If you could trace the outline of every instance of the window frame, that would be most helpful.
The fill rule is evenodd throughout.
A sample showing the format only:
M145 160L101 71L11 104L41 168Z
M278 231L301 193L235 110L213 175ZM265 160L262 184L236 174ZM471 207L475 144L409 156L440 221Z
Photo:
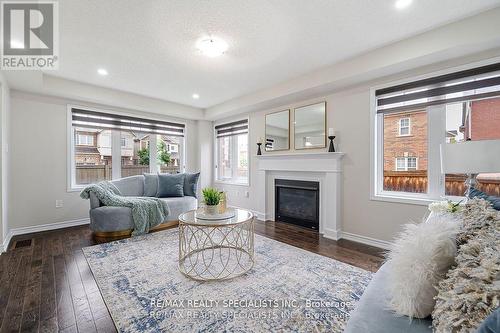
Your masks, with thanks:
M88 185L80 185L76 184L76 174L75 172L76 164L74 156L76 143L75 140L75 133L72 122L72 110L73 108L124 116L137 117L138 114L119 112L111 110L91 107L75 104L67 104L67 119L66 123L67 131L67 153L66 157L67 163L67 192L79 192ZM186 122L181 120L175 119L152 117L148 114L146 119L154 121L169 121L184 125L184 135L183 139L184 143L180 145L179 152L181 157L180 162L180 172L186 172L186 162L188 159L186 147L186 143L188 135L188 127ZM111 140L112 154L120 155L115 157L120 163L117 163L120 167L112 170L112 179L115 180L121 178L121 151L121 131L117 130L116 135L112 129L111 134ZM155 163L150 163L150 172L156 173L156 160ZM118 139L114 142L120 143L117 145L113 145L113 137ZM116 146L119 148L112 149ZM155 144L157 141L155 138ZM97 146L97 141L95 143Z
M212 128L213 132L213 136L214 168L213 167L214 184L226 185L241 186L246 187L250 186L251 176L251 168L250 153L251 149L250 144L251 131L250 124L250 120L248 116L243 118L238 118L229 120L225 120L218 122L214 123ZM216 126L224 123L242 121L246 119L248 128L247 135L247 159L248 167L247 165L248 174L247 181L243 183L244 182L236 182L233 180L220 180L218 177L218 166L219 150ZM237 143L233 146L235 147L231 153L233 156L237 157L238 155ZM234 170L232 167L232 175L234 175ZM235 135L236 138L239 135ZM234 177L231 178L234 179Z
M397 156L399 157L395 157L395 170L393 171L417 171L418 169L418 157L412 156ZM409 170L409 160L411 159L415 159L415 170ZM398 164L398 160L399 160L402 159L404 160L404 167L403 169L399 169Z
M94 140L95 140L93 135L89 134L76 134L76 140L75 145L80 146L94 146L95 144ZM82 143L82 140L80 140L81 137L85 137L86 139L86 143ZM91 138L91 142L90 144L88 138Z
M403 137L407 136L411 136L411 117L403 117L398 120L398 136ZM401 133L402 128L406 128L408 129L408 133L407 134L403 134ZM406 126L402 126L401 124L403 120L408 120L408 125Z

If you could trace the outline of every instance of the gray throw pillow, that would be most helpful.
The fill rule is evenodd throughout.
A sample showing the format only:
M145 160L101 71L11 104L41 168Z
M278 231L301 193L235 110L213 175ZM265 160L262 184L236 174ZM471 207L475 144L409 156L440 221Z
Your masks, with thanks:
M158 174L148 173L144 173L144 196L149 197L155 197L157 196L158 188Z
M184 196L184 182L185 174L158 174L158 192L157 197L163 198L164 197L180 197Z
M187 196L197 197L197 185L200 174L199 172L197 173L185 173L184 188L184 195Z

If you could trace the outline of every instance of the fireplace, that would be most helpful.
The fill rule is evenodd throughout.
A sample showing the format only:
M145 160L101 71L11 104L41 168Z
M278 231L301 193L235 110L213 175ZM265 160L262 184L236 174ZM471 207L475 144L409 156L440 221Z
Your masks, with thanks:
M317 230L319 229L319 182L282 179L275 179L275 221L290 223Z

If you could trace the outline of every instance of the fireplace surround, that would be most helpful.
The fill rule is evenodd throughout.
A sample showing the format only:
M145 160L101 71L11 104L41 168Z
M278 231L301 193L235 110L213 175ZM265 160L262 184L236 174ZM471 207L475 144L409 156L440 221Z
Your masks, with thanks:
M337 152L316 152L296 153L267 153L257 157L257 173L255 182L259 185L259 195L256 199L256 213L259 218L265 220L275 220L275 179L281 179L305 181L319 182L319 233L325 237L337 240L341 237L342 195L342 160L345 153Z

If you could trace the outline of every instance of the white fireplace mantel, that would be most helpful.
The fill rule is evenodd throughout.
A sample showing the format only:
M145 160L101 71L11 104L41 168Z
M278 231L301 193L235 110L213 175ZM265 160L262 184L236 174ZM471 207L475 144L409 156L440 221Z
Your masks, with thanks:
M289 153L285 154L279 153L274 154L272 153L257 156L257 164L259 183L264 185L264 195L258 198L260 201L259 206L264 208L266 220L274 220L274 180L278 178L283 179L288 179L318 181L320 184L320 219L319 223L320 227L319 232L328 238L335 239L339 239L341 227L342 179L342 161L345 154L341 152L321 152L317 153Z

